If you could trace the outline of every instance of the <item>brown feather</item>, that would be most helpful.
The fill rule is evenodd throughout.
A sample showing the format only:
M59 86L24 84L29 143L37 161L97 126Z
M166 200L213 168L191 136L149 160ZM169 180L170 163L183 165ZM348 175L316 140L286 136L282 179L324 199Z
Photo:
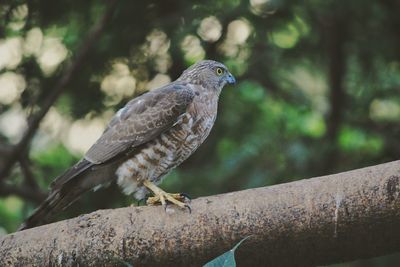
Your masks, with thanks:
M96 164L104 163L117 155L151 140L169 128L177 121L178 117L184 113L194 97L194 93L191 88L184 83L180 82L175 82L161 88L151 91L136 98L129 102L112 120L106 130L100 138L88 151L85 156L85 159Z
M84 193L100 185L106 184L112 181L118 176L118 183L123 187L124 192L133 193L138 196L145 192L140 181L147 179L157 183L161 181L162 177L191 155L205 139L209 133L217 115L217 102L222 88L227 81L221 76L215 74L216 68L223 68L234 83L234 77L228 72L223 64L213 61L205 60L197 63L185 71L178 80L170 84L142 95L132 100L115 115L102 135L98 140L88 151L82 160L55 179L51 186L51 190L48 197L19 229L26 229L47 221L53 214L69 206Z

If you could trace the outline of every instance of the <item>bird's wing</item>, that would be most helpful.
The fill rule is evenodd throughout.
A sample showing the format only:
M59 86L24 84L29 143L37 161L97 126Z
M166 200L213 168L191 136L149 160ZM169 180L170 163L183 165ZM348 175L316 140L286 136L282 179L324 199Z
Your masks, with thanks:
M159 89L154 90L132 100L113 117L104 133L93 146L89 149L84 158L64 173L55 179L51 186L51 190L49 196L21 226L19 230L30 228L39 224L56 212L67 207L80 197L80 195L97 185L104 177L109 175L103 173L105 169L96 170L95 167L100 167L103 165L97 165L109 161L128 150L145 143L153 139L176 123L180 115L186 112L187 107L193 100L195 93L190 87L182 83L175 82ZM88 173L93 177L82 176L85 171L92 168L93 173Z
M194 92L189 85L181 83L175 82L142 95L132 100L113 117L103 134L91 148L87 152L83 159L55 179L50 186L52 190L56 190L66 183L92 167L110 160L128 150L145 143L151 140L173 125L177 120L179 116L185 112L187 107L192 101L194 97Z
M54 179L50 185L50 189L53 191L57 189L62 186L65 182L79 175L96 164L94 164L88 160L82 159L73 166L68 169L63 173Z
M95 164L100 164L112 159L122 153L147 142L158 136L163 132L173 126L177 121L180 115L186 112L187 107L192 101L195 94L191 87L181 83L175 82L161 88L151 91L132 100L122 109L115 115L102 135L98 140L87 152L85 156L86 160Z

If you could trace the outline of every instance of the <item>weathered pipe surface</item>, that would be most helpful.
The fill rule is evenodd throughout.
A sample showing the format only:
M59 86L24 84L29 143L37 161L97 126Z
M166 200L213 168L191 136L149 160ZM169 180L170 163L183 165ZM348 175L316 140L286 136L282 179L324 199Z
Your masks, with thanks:
M400 161L388 163L343 173L262 188L253 189L220 195L200 198L192 202L192 213L174 209L175 213L165 213L162 207L130 207L111 210L102 210L72 219L11 234L0 238L0 266L78 266L123 266L123 261L135 266L200 266L209 260L231 248L235 243L247 236L252 236L242 244L237 252L239 266L310 266L382 255L400 250Z

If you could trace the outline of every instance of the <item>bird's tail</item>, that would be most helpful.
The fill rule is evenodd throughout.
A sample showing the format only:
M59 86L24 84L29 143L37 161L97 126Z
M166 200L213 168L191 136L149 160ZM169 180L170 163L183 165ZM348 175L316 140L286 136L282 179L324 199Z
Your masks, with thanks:
M19 231L37 226L47 222L57 212L66 208L79 198L83 193L89 190L91 185L85 184L83 174L91 165L88 161L82 160L55 179L51 186L51 191L46 199L27 219L19 228Z
M80 190L75 191L73 188L71 192L63 188L52 191L46 199L26 220L19 228L18 231L25 230L45 223L57 212L66 208L79 198L79 197L83 192Z
M21 225L18 230L19 231L34 227L46 222L52 214L53 214L59 209L55 209L60 206L61 202L61 198L58 192L52 192L46 199Z

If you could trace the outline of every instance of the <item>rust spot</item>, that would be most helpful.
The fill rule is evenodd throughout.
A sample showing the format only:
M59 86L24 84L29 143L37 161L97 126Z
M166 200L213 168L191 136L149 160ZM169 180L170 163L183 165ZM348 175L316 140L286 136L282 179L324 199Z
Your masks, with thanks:
M399 183L400 177L393 175L389 177L386 187L387 199L390 202L394 201L396 198L397 193L398 195Z

